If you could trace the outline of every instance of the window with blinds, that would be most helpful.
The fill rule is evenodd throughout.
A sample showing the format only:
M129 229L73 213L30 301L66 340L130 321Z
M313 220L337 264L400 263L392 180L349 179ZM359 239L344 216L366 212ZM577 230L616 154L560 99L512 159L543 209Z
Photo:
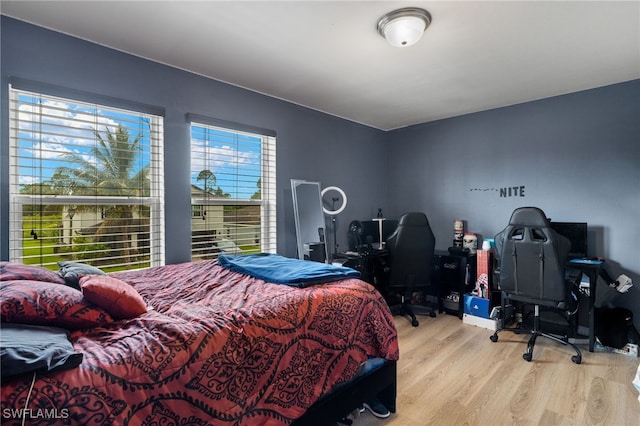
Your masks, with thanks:
M79 261L112 271L160 265L164 263L162 117L10 88L10 260L57 269L57 261Z
M220 253L241 254L276 251L275 136L246 132L191 121L191 188L192 210L191 218L192 240L192 260L216 258Z

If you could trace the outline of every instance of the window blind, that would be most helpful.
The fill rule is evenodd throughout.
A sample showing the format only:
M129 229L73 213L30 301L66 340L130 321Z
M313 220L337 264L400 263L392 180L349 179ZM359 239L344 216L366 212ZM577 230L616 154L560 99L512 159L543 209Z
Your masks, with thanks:
M215 258L221 253L238 254L276 251L275 137L215 126L199 122L192 122L191 126L192 256L193 260Z
M163 120L160 116L10 88L10 257L12 261L42 265L55 269L59 260L74 260L86 262L110 271L159 265L164 263L163 186L162 130Z

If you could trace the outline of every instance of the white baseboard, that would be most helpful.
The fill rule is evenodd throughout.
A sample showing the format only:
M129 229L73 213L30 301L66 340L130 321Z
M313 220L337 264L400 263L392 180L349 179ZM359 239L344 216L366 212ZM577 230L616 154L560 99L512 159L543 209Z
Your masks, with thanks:
M494 332L497 328L497 322L496 320L479 317L465 313L463 316L463 323L480 327L488 329Z

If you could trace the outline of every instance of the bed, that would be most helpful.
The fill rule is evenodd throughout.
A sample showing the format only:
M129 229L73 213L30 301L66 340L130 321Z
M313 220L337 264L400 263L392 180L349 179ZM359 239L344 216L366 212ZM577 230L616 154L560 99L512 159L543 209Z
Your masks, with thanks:
M230 256L231 260L242 258L240 266L215 260L178 264L104 275L100 272L71 274L63 279L56 273L24 266L30 271L15 271L17 264L1 263L2 326L52 326L66 331L73 355L82 354L82 360L78 365L56 367L50 371L23 372L2 379L1 412L3 424L20 424L25 415L30 424L145 424L242 425L331 424L370 396L379 395L391 411L395 411L396 361L399 355L397 336L391 313L382 297L372 286L351 274L337 275L307 274L302 281L278 282L290 272L278 266L274 280L251 271L250 256ZM317 263L283 258L276 255L258 255L259 263L286 262ZM83 292L69 286L70 275Z

